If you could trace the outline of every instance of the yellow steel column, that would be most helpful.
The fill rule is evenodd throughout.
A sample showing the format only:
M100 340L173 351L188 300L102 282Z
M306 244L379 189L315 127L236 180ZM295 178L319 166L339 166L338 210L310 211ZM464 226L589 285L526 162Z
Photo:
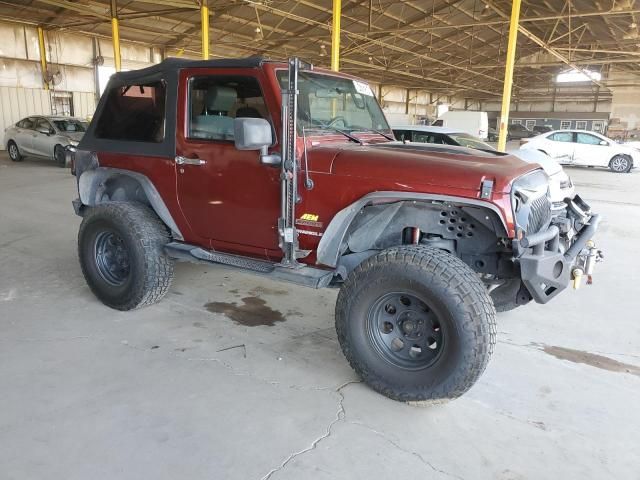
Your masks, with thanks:
M513 76L517 38L519 23L519 19L521 0L513 0L508 41L505 74L503 90L502 106L499 129L498 150L505 151L507 138L507 130L509 119L509 112L511 100L511 94L513 82Z
M114 57L114 63L116 71L121 71L121 58L120 43L119 28L119 24L117 16L117 7L116 0L111 0L111 16L112 34L112 38Z
M202 59L209 59L209 15L208 0L202 0L201 7L201 30L202 52Z
M333 0L332 34L331 57L331 70L335 71L339 71L340 65L340 48L341 18L341 0Z
M39 46L40 60L44 90L48 90L50 88L46 79L47 69L46 50L45 46L44 31L42 27L38 25L37 29Z

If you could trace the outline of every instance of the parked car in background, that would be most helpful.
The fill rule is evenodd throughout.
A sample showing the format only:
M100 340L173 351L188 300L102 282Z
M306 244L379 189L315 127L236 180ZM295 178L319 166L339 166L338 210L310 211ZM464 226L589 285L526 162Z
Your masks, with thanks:
M457 131L464 132L484 140L488 138L489 127L488 126L488 117L486 112L472 111L446 111L431 125L456 129Z
M423 143L450 145L455 145L482 150L495 151L495 148L481 140L481 139L466 132L458 129L434 126L406 125L392 126L395 137L399 140Z
M625 173L631 171L640 155L640 151L630 146L618 143L596 132L579 130L558 130L543 134L531 139L519 148L538 150L549 155L563 165L577 165L599 167L607 167L615 173Z
M521 124L515 123L513 124L509 124L507 128L507 140L519 139L532 137L536 135L535 131L530 130Z
M42 157L52 159L61 167L65 167L65 149L69 146L73 147L77 146L87 128L88 124L80 119L70 117L48 116L31 116L23 119L5 130L4 144L12 161L16 162L20 161L26 156Z
M533 130L529 130L524 126L520 124L509 124L507 128L507 140L521 139L521 140L530 138L540 133L537 129L545 129L549 128L549 130L543 130L546 131L550 131L550 128L545 126L535 126ZM499 131L493 128L489 128L487 140L491 142L497 142L499 137Z
M399 140L425 143L461 146L486 151L496 151L496 149L478 138L463 132L448 128L431 126L392 126L395 137ZM546 154L536 150L515 150L507 152L529 163L537 163L542 167L549 178L552 207L554 211L562 211L566 206L564 199L575 197L575 188L569 176L559 163Z
M529 149L518 149L507 152L529 163L538 163L549 177L549 185L550 197L554 213L562 212L566 206L565 198L573 199L575 196L575 187L570 177L558 162L545 153L537 150Z
M546 133L552 131L553 129L552 127L545 125L536 125L534 126L533 126L532 130L536 135Z

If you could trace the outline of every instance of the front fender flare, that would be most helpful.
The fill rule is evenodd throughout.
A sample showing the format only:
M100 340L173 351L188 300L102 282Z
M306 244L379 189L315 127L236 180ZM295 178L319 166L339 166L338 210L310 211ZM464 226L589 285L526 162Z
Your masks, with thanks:
M331 221L324 233L317 248L317 260L319 264L336 267L339 260L341 247L350 226L356 216L361 209L369 205L392 203L404 201L435 202L449 202L486 208L496 213L505 231L508 231L506 223L498 207L490 202L462 197L433 194L406 192L381 191L369 193L337 213Z

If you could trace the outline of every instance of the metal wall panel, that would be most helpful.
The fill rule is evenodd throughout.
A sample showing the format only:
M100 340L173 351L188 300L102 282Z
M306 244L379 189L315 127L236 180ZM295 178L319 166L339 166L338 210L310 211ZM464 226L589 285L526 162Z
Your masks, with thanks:
M3 138L1 149L5 150L4 130L22 118L31 115L51 115L51 109L49 93L42 89L32 89L28 88L0 86L0 127Z
M88 119L92 117L95 110L95 96L93 93L79 92L73 92L73 96L74 116L81 118Z

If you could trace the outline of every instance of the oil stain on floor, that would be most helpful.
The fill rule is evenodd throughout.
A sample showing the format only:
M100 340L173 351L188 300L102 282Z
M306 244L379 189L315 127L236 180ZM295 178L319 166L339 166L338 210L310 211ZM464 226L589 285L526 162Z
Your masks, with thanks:
M256 297L250 296L241 299L242 304L226 302L211 302L204 305L207 310L213 313L219 313L225 315L238 324L251 327L256 326L272 326L278 322L282 322L286 320L282 313L269 307L264 300Z
M620 362L604 356L583 351L556 346L542 345L542 350L546 353L551 355L559 359L587 365L605 370L614 372L629 373L640 377L640 367L633 365Z

